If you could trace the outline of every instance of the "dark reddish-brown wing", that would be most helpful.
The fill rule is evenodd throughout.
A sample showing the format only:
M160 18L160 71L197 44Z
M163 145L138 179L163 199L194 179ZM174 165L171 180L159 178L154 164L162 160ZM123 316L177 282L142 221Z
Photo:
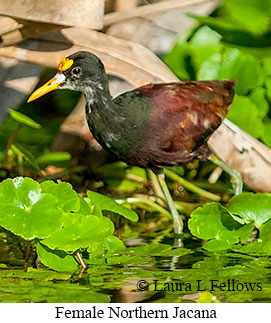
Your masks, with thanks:
M226 81L203 81L185 82L165 84L150 84L137 89L142 95L148 99L152 108L148 120L148 139L146 143L138 153L141 153L144 158L149 154L149 165L161 167L186 162L200 155L201 146L206 142L209 137L221 123L227 114L234 95L233 85L235 81L230 80Z

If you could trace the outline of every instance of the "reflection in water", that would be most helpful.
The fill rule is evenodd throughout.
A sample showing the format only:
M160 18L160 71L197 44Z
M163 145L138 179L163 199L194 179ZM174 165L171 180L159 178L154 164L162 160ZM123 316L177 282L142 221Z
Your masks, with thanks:
M205 302L213 301L220 302L265 302L271 300L271 286L270 271L271 261L268 257L257 258L242 254L225 252L216 254L192 249L172 249L170 245L154 243L140 238L125 241L128 247L123 255L111 255L106 257L87 261L87 270L79 280L77 274L57 273L42 267L38 270L30 268L26 274L21 270L23 261L22 240L16 237L16 239L0 240L2 266L0 272L0 278L3 282L3 290L0 285L0 299L9 302L116 302L124 303L130 302L194 302L198 300ZM244 286L242 291L232 290L232 285L237 286ZM10 293L8 298L1 297L6 293Z

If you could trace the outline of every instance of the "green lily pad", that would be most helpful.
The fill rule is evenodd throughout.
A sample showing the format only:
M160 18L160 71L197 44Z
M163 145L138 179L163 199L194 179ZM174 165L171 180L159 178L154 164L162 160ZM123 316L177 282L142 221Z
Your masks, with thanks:
M78 213L86 215L92 214L92 212L94 208L94 206L90 205L92 204L87 202L91 202L87 199L89 198L85 198L79 194L76 196L78 196L80 204L80 208L78 212Z
M97 242L93 242L87 249L87 250L89 254L89 259L91 259L91 260L96 258L101 257L105 254L105 250L104 241L99 241Z
M71 275L72 274L66 273L61 273L46 269L42 269L42 268L37 269L30 267L29 267L26 272L20 269L14 269L4 270L0 271L0 277L3 278L9 278L30 280L31 279L35 280L37 282L46 282L50 281L57 280L61 281L70 279Z
M92 201L91 202L94 206L94 214L96 214L97 210L99 214L101 211L99 210L104 210L113 212L122 216L132 221L136 221L138 220L138 216L134 211L123 206L119 204L113 200L101 194L92 191L88 191L87 194L88 198Z
M122 252L125 251L126 248L122 240L121 240L115 236L111 235L106 237L104 242L105 246L109 252L116 253Z
M50 236L46 239L42 240L42 244L46 245L51 249L58 249L63 250L68 252L76 250L82 248L86 248L91 245L91 243L98 241L103 241L108 235L112 234L114 230L114 226L110 219L103 217L98 217L94 215L90 215L88 216L77 213L65 213L63 220L63 225L62 229L56 232Z
M271 194L265 193L256 193L258 194L250 193L244 193L237 196L232 197L227 207L230 212L235 215L239 216L235 218L241 223L248 223L253 222L258 228L264 223L271 219Z
M74 272L78 269L78 263L76 260L74 255L72 255L68 254L61 250L53 250L42 244L38 242L37 241L36 246L37 253L42 264L54 270L61 272L69 272L73 273Z
M130 254L137 255L142 255L159 256L164 255L171 251L172 250L172 246L164 244L149 244L147 245L135 247L130 247L130 248L126 250L129 251Z
M45 181L40 184L43 193L50 193L57 197L59 201L59 207L63 209L64 212L75 212L79 211L80 207L80 203L79 198L77 194L73 189L71 184L59 181L58 181L57 185L55 182L51 181Z
M226 208L217 203L208 203L192 212L191 217L188 223L189 228L192 234L199 238L206 240L210 240L202 247L207 250L213 251L224 250L228 249L234 244L239 242L240 239L244 243L250 236L251 232L253 228L253 225L242 225L233 219L229 213Z
M44 239L61 228L63 216L63 211L58 207L58 198L49 193L43 193L39 183L29 178L18 177L13 179L7 179L0 184L0 225L18 235L28 240L36 238Z

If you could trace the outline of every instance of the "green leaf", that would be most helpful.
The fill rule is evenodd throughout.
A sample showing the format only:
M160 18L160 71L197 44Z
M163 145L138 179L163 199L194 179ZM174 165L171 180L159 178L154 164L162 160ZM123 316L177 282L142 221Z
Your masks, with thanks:
M216 296L211 293L212 292L206 291L204 291L200 293L200 297L198 298L197 303L220 303Z
M260 232L260 239L263 240L269 241L270 240L271 232L271 220L269 220L269 221L265 223L259 228Z
M71 160L71 156L70 153L66 152L49 152L51 153L46 153L42 155L41 155L37 158L37 162L43 166L54 165L56 166L61 165L66 162L68 162Z
M243 52L235 48L225 48L222 53L216 53L211 56L203 62L199 69L197 73L197 79L234 79L238 80L235 86L236 93L241 94L247 94L249 90L254 88L260 85L262 81L262 70L257 60L253 56Z
M85 215L88 215L92 214L91 204L86 202L86 199L79 194L76 196L78 196L80 204L80 210L79 208L78 213Z
M271 58L269 57L265 58L262 61L263 69L262 69L265 76L271 76Z
M37 253L42 264L54 270L61 272L75 272L78 268L78 263L76 260L74 255L70 255L61 250L53 250L44 245L37 241L36 246Z
M18 284L20 284L20 281L29 281L33 280L36 284L44 284L45 282L56 281L61 281L63 284L63 281L68 280L71 278L71 274L66 272L59 273L51 270L41 268L37 269L30 267L28 267L27 272L24 271L20 269L13 269L9 268L9 270L5 271L0 271L0 277L12 279Z
M141 255L158 256L162 256L163 254L165 255L172 250L172 246L164 244L159 244L153 243L155 244L150 244L142 246L135 247L127 249L127 252L128 250L130 254L137 255Z
M116 236L111 235L106 237L104 242L105 246L109 252L115 253L119 253L124 251L126 248L126 247L123 242L123 241L116 237Z
M239 252L256 256L257 255L266 255L271 256L271 241L269 240L260 241L262 240L255 240L257 241L253 241L253 242L243 246L238 246L235 248L234 249L235 251Z
M262 88L263 87L258 87L253 90L249 97L255 104L258 110L258 114L259 118L263 119L267 114L269 109L269 105L267 100L266 99L266 89Z
M269 25L269 21L266 12L259 10L256 6L252 7L247 4L242 3L242 1L230 0L225 1L225 7L228 13L231 17L237 23L242 27L254 33L259 34L267 31Z
M239 216L240 222L247 223L253 222L258 228L264 223L271 219L271 194L265 193L256 193L258 194L250 193L243 193L230 199L228 206L228 211L234 214Z
M77 249L89 247L93 242L102 241L108 236L113 233L114 229L114 225L108 218L104 217L99 217L92 215L87 216L77 213L66 213L64 216L63 226L62 229L54 233L46 239L42 240L42 244L46 245L51 249L58 249L63 250L68 252L77 250Z
M15 152L14 153L21 156L27 160L30 165L34 167L39 173L40 171L40 169L39 165L37 161L30 151L21 145L17 143L11 145L11 149Z
M257 138L261 138L264 132L264 127L263 123L259 117L258 109L254 102L253 102L247 97L243 96L239 96L236 94L235 96L229 112L227 118L236 124L244 130L253 136Z
M125 255L123 256L116 256L107 258L107 264L110 265L119 265L123 264L128 265L134 264L133 265L146 263L149 262L150 262L150 257L132 256Z
M79 198L77 194L73 189L71 184L70 183L58 181L58 183L53 182L48 180L41 183L40 186L42 190L43 193L49 193L57 197L57 198L59 202L59 207L63 209L64 212L78 212L80 208L80 203Z
M253 56L235 48L229 48L224 51L222 58L221 69L219 77L221 79L236 79L237 81L235 88L236 93L244 95L248 93L249 89L253 89L261 84L262 80L262 71L260 67L259 62Z
M63 216L63 211L58 206L58 199L51 194L42 192L39 183L29 178L18 177L13 179L7 179L0 184L0 225L18 235L26 239L43 238L48 236L61 228Z
M220 42L221 38L221 36L207 26L202 26L204 27L199 28L194 34L190 42L189 43L189 47L191 48L192 52L192 61L194 66L198 69L204 61L208 60L207 59L215 54L218 54L222 46Z
M101 209L99 210L104 210L113 212L122 216L132 221L136 221L138 220L138 216L134 211L123 206L118 204L118 203L111 199L101 194L91 191L87 191L87 195L91 202L94 206L94 211L96 207L97 208Z
M269 146L271 146L271 120L270 122L269 120L264 123L264 133L262 138L265 144Z
M222 58L221 54L217 53L215 54L214 54L205 61L202 64L199 69L197 73L197 79L200 80L219 79L219 75L221 66L221 62Z
M210 240L203 247L208 250L212 251L225 250L230 248L234 244L239 242L239 239L244 242L248 239L251 233L253 226L251 225L247 225L243 226L233 219L227 210L218 203L208 203L192 212L191 217L188 223L189 228L192 234L199 238L206 240Z
M105 252L104 241L98 241L100 242L95 242L91 243L91 244L87 249L87 250L89 253L89 259L93 260L94 259L103 256Z
M265 82L267 93L268 98L271 102L271 77L267 77L265 80Z
M9 112L11 117L15 120L26 125L35 129L37 129L41 128L41 125L36 122L29 117L17 111L10 109Z
M201 23L206 25L221 35L224 42L231 44L248 47L259 47L261 48L266 47L270 47L271 45L270 35L268 31L260 34L256 34L244 27L237 24L235 20L234 20L229 17L200 17L193 15L189 15L195 18Z
M187 80L191 78L195 78L193 77L195 73L194 71L194 67L191 63L191 56L193 52L192 48L187 43L188 34L184 37L180 38L173 48L169 53L165 55L163 59L164 61L171 70L181 79L185 79Z

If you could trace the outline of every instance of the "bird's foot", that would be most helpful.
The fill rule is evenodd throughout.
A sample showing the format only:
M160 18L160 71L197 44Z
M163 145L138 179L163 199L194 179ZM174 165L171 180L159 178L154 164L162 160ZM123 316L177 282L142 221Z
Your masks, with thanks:
M174 237L173 248L179 248L183 247L182 237L180 235L174 234Z

